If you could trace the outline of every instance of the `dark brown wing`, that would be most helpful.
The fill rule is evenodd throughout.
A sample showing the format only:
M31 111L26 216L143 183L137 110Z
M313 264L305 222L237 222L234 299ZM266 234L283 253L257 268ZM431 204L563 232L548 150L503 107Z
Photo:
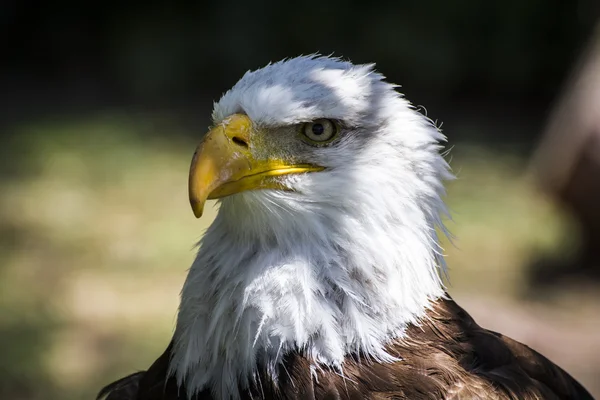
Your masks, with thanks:
M107 400L136 400L140 381L146 371L141 371L136 373L132 374L113 382L101 389L97 396L96 400L106 399Z
M355 356L346 358L343 374L325 370L311 377L309 360L298 354L287 357L279 373L282 380L277 387L262 384L265 399L342 399L354 400L365 399L456 400L460 399L563 400L585 400L592 399L591 395L576 381L563 370L541 355L528 347L502 335L479 327L469 315L450 298L436 302L420 325L409 328L405 339L390 346L388 351L400 359L395 363L377 363ZM268 381L264 376L262 382Z
M104 399L105 400L188 400L183 396L179 396L179 393L185 393L185 390L178 391L175 380L176 379L168 377L168 369L172 344L170 344L165 351L152 365L148 370L135 373L118 380L104 387L99 393L96 400Z
M530 400L593 400L590 394L568 374L543 356L524 345L502 335L479 327L469 315L449 298L435 303L420 325L408 328L404 339L389 346L389 352L400 359L394 363L378 363L358 355L348 356L342 373L325 369L318 371L311 370L311 361L299 352L287 354L279 368L278 381L274 383L269 374L258 368L253 387L240 393L240 399L333 400L458 400L463 399ZM108 386L101 393L108 400L185 400L185 388L178 390L173 379L167 379L171 345L148 371L131 375ZM211 400L213 395L207 390L198 394L195 400Z
M437 336L441 343L446 343L446 348L456 361L453 372L459 375L466 373L470 375L472 383L482 385L490 384L500 398L531 399L592 399L591 395L574 379L566 372L546 358L528 347L503 335L482 328L460 307L451 298L437 303L428 320L430 335L421 335L425 341L435 342ZM440 333L440 329L447 330Z
M526 346L507 337L500 334L494 333L500 338L509 349L518 362L519 368L523 370L530 378L539 382L555 393L559 398L578 399L592 399L592 397L583 386L562 369L540 354Z
M331 372L318 375L318 381L313 382L316 399L332 398L347 399L500 399L526 400L531 399L583 400L592 399L591 395L576 381L563 370L541 355L528 347L502 335L479 327L470 316L451 299L437 301L420 326L413 326L408 329L406 339L393 344L389 349L400 361L393 363L373 363L357 357L348 358L345 364L344 377ZM298 376L298 381L304 382L307 378Z

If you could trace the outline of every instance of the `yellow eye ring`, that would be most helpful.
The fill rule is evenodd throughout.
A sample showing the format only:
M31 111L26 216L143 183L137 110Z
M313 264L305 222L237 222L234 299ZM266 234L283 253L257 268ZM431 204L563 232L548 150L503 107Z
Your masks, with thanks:
M317 119L317 120L303 124L301 127L301 132L305 139L309 144L320 145L326 144L332 141L337 136L338 128L334 121L327 119Z

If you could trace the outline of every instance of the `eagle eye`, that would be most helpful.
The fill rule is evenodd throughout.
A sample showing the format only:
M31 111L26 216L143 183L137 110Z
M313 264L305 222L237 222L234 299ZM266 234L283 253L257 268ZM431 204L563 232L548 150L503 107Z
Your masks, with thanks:
M327 119L319 119L314 121L303 124L301 128L301 131L306 141L310 144L322 145L332 141L336 136L338 132L337 126L334 121Z

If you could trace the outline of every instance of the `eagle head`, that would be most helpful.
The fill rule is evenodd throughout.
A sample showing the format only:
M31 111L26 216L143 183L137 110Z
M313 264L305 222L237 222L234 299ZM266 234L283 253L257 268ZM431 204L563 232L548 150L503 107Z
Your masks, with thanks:
M196 216L201 217L206 199L221 199L218 214L202 241L183 289L170 369L192 394L209 385L216 393L231 393L247 384L257 363L275 366L287 351L302 349L316 365L339 368L346 353L355 352L380 360L394 358L384 350L388 341L401 336L407 324L417 321L431 302L444 294L439 272L443 267L436 231L444 211L443 180L451 176L439 149L443 136L430 120L416 111L372 65L356 65L334 58L310 56L285 60L245 74L214 106L211 128L200 143L193 158L189 178L190 203Z
M300 57L268 65L256 71L249 72L215 104L212 116L213 126L196 150L190 171L189 184L190 201L195 215L201 217L206 199L222 199L223 214L234 214L236 225L248 218L258 229L267 229L270 222L300 223L304 221L281 217L284 213L306 218L325 217L331 209L350 211L358 217L364 213L384 218L396 216L398 207L416 207L403 215L408 219L413 212L429 213L428 218L437 219L439 196L443 190L442 178L449 177L446 164L438 153L438 141L445 139L429 120L413 109L407 101L371 65L357 65L327 57Z

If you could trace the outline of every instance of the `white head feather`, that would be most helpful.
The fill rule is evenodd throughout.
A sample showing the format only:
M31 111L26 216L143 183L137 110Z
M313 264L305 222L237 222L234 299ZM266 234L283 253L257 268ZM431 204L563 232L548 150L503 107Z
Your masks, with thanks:
M240 193L223 199L217 218L205 234L182 291L171 370L190 395L209 387L218 398L235 398L238 390L251 384L257 363L274 372L286 351L303 349L316 365L342 369L345 355L356 352L384 363L395 360L384 348L391 341L402 336L407 325L418 321L432 301L445 294L440 274L444 267L435 227L442 227L440 216L445 213L443 180L452 177L439 151L443 136L431 121L416 111L371 65L356 65L326 57L297 57L248 73L214 105L213 119L216 124L234 113L244 112L259 126L282 126L324 118L337 119L353 129L335 146L315 148L312 161L328 168L321 172L286 176L285 183L295 191L260 190Z

